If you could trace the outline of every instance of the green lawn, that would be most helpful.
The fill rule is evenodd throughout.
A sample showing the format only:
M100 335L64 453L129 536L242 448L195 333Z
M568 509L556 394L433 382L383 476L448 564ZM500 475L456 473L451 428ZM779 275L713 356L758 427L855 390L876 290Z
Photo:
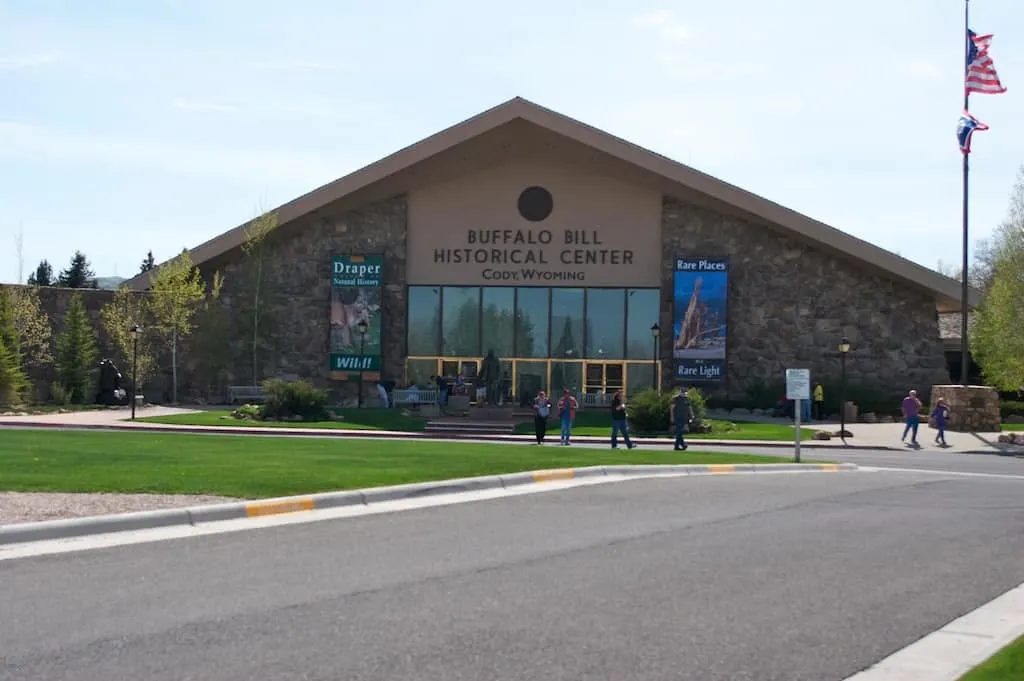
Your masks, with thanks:
M991 658L963 676L959 681L1024 681L1024 637L1021 637Z
M712 420L713 432L709 434L686 434L686 439L762 440L771 441L790 441L794 439L794 429L788 425L722 421ZM577 436L610 436L611 423L609 415L603 412L588 412L582 411L577 414L572 433ZM516 424L515 433L530 434L534 433L534 425L532 421ZM653 434L638 433L631 427L630 435L636 437L674 437L674 433L665 432ZM810 428L801 428L801 440L810 440L815 432ZM549 422L549 430L557 433L559 426L557 419Z
M688 463L709 464L788 462L792 459L728 453L684 452L576 447L396 441L158 433L39 431L0 428L0 491L201 493L250 498L287 495L552 468L599 465Z
M1007 432L1019 432L1024 431L1024 424L1011 424L1003 423L1002 426L1002 431Z
M214 410L185 414L140 418L136 420L147 422L180 425L261 427L272 428L292 427L347 430L379 430L413 432L424 431L425 420L415 416L403 416L401 410L377 408L350 408L332 410L336 415L336 420L321 422L297 422L259 421L232 418L230 410Z

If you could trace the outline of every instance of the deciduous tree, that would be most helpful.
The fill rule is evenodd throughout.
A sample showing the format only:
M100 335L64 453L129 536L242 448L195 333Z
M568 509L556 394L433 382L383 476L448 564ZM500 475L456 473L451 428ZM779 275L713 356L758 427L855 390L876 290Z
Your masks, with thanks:
M191 334L193 330L193 320L206 294L206 287L199 271L193 264L187 248L178 256L155 270L151 283L150 301L154 329L171 350L172 364L172 402L177 403L178 387L178 346L181 339Z
M72 297L65 317L63 327L56 340L56 366L58 383L63 387L72 403L85 404L92 396L96 380L98 351L95 330L87 314L81 293L75 293Z
M14 319L23 356L23 365L27 371L48 366L53 363L52 345L53 335L49 317L43 309L38 287L19 287L10 291L10 295L14 314Z
M1024 167L1021 168L1012 196L1007 219L996 231L992 241L992 250L994 267L991 287L975 314L971 330L972 353L979 364L987 381L1002 390L1015 391L1024 386L1024 335L1021 321L1024 317Z
M100 312L101 322L117 353L117 359L122 375L128 377L133 375L133 368L137 385L133 386L133 395L141 393L140 389L155 373L157 362L155 335L152 328L152 317L147 297L123 285L114 294L112 300L103 307ZM136 356L134 352L136 348L134 336L130 330L136 325L141 326L143 331L138 340Z
M252 373L252 384L257 386L259 379L259 352L262 333L268 321L267 307L268 297L265 290L264 281L269 250L267 240L269 236L278 226L278 217L276 212L264 212L244 228L245 239L243 249L248 258L250 297L249 306L250 318Z

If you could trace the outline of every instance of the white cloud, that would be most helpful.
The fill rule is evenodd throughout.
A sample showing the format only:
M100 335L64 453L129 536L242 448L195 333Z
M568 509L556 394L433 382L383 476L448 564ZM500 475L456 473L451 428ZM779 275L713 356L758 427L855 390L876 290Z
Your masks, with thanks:
M79 163L92 167L102 164L150 168L193 176L201 176L269 183L294 183L306 186L317 186L343 175L357 165L330 155L262 148L217 148L206 145L193 145L177 142L170 143L151 139L83 135L50 128L0 121L0 157L11 157L36 161Z
M45 52L12 56L0 57L0 71L15 70L43 66L59 62L63 60L63 55L59 52L52 51Z
M285 60L253 61L246 62L250 66L256 68L270 70L299 70L322 71L333 71L348 70L349 65L339 62L310 59L287 59Z
M683 40L689 37L690 33L686 26L676 19L674 13L670 10L660 10L637 15L634 19L635 24L643 28L653 30L671 40Z
M238 107L233 105L185 99L180 97L173 100L172 105L174 108L190 111L224 112L231 112L238 111Z

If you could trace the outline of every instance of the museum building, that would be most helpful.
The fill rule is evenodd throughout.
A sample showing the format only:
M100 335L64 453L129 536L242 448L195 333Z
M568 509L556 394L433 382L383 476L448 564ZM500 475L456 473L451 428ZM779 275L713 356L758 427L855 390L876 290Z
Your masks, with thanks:
M297 376L350 391L357 376L423 386L433 374L477 376L488 352L499 358L507 398L523 402L539 389L558 390L564 386L590 393L687 383L719 394L741 394L755 383L781 383L786 368L810 368L814 380L833 379L839 372L838 344L843 336L850 340L849 371L861 380L895 392L949 382L937 315L960 310L960 283L862 240L652 152L517 97L275 209L278 225L269 238L264 285L269 332L259 360L261 376ZM234 311L246 307L246 223L191 250L191 257L205 275L224 274L223 304ZM230 334L234 383L251 381L253 360L240 327ZM128 284L145 290L151 275L143 273Z

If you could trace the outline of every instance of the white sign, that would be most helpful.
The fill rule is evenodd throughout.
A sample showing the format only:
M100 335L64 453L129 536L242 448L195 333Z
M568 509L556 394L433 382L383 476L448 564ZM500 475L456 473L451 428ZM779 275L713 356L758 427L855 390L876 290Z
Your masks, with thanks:
M790 400L810 400L810 369L786 369L786 397Z

